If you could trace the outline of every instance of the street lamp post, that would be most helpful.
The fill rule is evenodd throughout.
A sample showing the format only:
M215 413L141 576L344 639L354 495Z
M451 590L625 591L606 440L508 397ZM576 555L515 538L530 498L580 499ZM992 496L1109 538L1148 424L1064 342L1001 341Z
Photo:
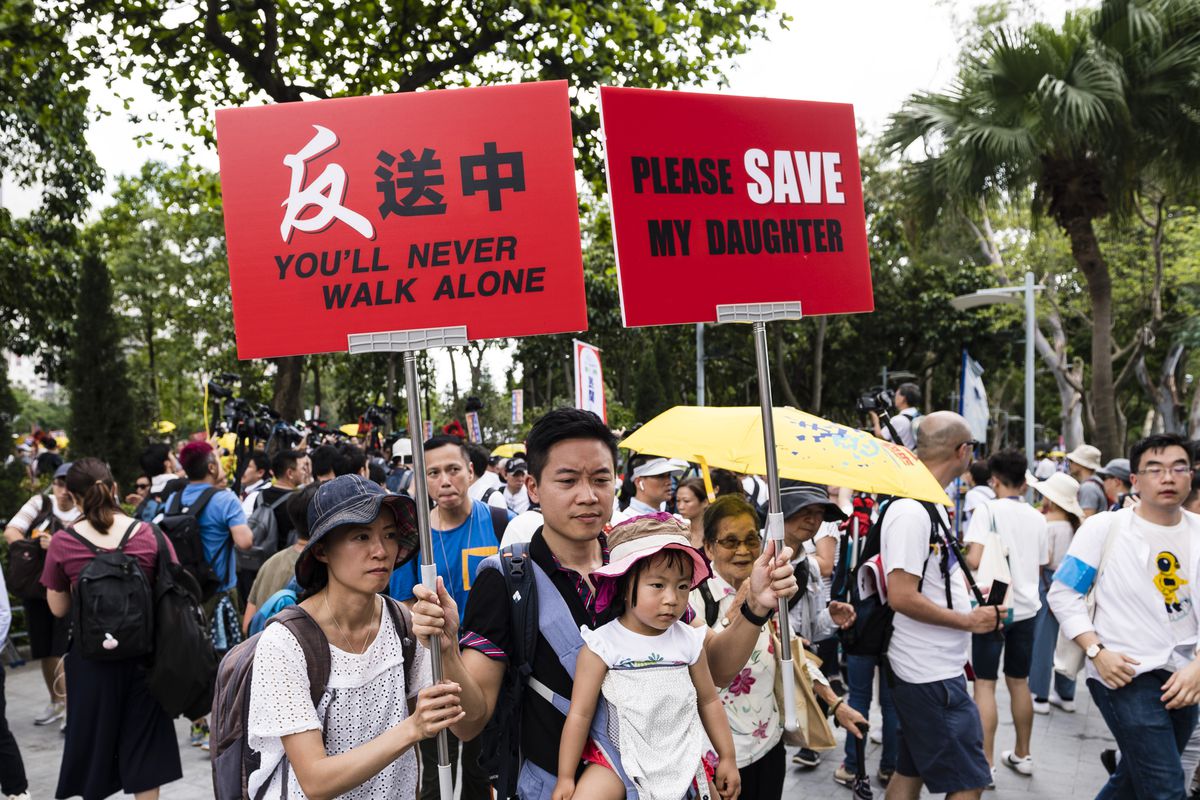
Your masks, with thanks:
M1034 385L1034 352L1036 323L1034 293L1046 287L1035 283L1034 272L1026 271L1023 284L1019 286L989 288L953 298L950 302L956 310L963 311L987 305L997 304L1024 305L1025 313L1025 350L1024 443L1028 461L1031 468L1035 465L1034 422L1035 408Z

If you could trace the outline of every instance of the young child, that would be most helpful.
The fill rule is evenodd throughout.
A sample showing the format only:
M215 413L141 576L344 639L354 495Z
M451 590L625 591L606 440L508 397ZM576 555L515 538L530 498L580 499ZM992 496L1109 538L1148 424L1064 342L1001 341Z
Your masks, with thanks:
M624 784L588 735L601 691L617 720L621 764L643 800L680 800L689 795L709 798L709 786L702 760L705 733L719 756L714 782L722 800L733 800L741 788L729 723L712 681L704 651L706 629L681 622L691 590L711 574L701 552L690 546L686 527L669 514L659 513L634 518L615 527L609 537L611 563L590 575L596 590L597 613L612 604L617 618L595 630L580 629L586 645L578 653L571 703L560 746L558 777L552 800L619 800L625 796ZM576 782L579 762L587 764Z

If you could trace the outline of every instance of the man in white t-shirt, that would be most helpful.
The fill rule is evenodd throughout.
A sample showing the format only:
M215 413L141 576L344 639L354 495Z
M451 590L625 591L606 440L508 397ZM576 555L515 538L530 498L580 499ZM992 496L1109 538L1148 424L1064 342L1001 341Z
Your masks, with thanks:
M996 497L996 492L990 487L991 474L986 461L981 459L970 462L967 474L971 487L964 496L962 511L962 530L968 530L972 514L979 506Z
M920 414L919 407L921 400L921 391L915 383L903 383L897 389L894 402L898 413L890 417L891 430L883 425L877 413L871 411L870 416L875 436L893 442L892 433L893 429L900 440L896 442L912 450L916 449L919 427L916 421Z
M526 461L520 458L514 458L509 460L506 466L506 485L503 491L503 497L507 507L514 515L519 515L529 510L531 504L525 484L528 469Z
M1011 574L1006 601L1012 615L1002 634L985 633L974 635L972 665L976 676L974 696L979 709L984 731L984 752L993 765L994 738L997 726L996 690L1001 654L1004 658L1004 673L1010 698L1016 741L1014 750L1001 753L1002 764L1024 775L1032 775L1033 761L1030 751L1033 719L1033 699L1028 686L1038 615L1041 605L1039 583L1041 566L1049 562L1048 532L1045 516L1025 502L1027 458L1020 450L1009 449L994 453L988 461L996 498L978 507L966 532L967 561L972 570L978 570L988 547L999 548L999 554L988 554L1005 560ZM994 576L980 576L980 589L987 591Z
M1002 629L1005 607L972 608L962 570L946 542L950 522L944 506L897 498L882 509L881 558L887 573L888 604L896 611L887 657L892 676L892 695L900 725L896 771L887 786L887 800L917 800L923 785L933 794L945 794L949 800L976 800L992 778L983 750L979 712L966 689L965 669L972 634ZM928 415L919 427L918 456L943 487L964 472L976 445L964 417L945 410Z
M500 475L490 469L490 459L486 451L478 445L472 444L467 446L473 472L476 477L467 490L468 497L472 500L477 500L493 508L506 509L507 505L503 493L505 482Z
M49 696L48 706L33 720L39 727L61 720L65 712L65 698L62 684L56 681L56 669L69 644L69 620L52 615L43 588L34 595L20 598L24 609L32 660L38 661ZM10 545L26 537L35 538L45 551L54 533L69 526L81 516L81 511L66 488L66 475L72 464L68 462L58 466L53 476L50 494L36 494L8 521L4 530L4 538Z
M1090 516L1079 528L1057 572L1047 599L1064 635L1085 650L1088 690L1122 752L1120 761L1100 795L1106 797L1186 797L1185 777L1180 755L1197 722L1197 703L1200 699L1200 660L1196 660L1200 623L1194 587L1200 579L1200 518L1180 509L1189 492L1193 466L1189 442L1178 434L1157 434L1138 441L1130 451L1131 482L1142 501L1135 507ZM1085 598L1092 589L1095 609L1090 614Z

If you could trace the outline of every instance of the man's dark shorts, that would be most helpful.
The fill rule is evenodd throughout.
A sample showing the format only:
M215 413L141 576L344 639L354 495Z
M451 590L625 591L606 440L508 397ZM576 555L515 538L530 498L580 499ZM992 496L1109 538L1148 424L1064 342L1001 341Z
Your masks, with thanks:
M930 793L935 795L987 787L992 777L982 747L982 729L977 708L967 691L965 675L956 678L914 685L895 677L892 694L900 724L897 772L903 776L920 778Z
M977 679L997 681L1002 650L1005 677L1023 680L1028 679L1031 667L1037 622L1037 617L1006 625L1000 638L990 634L975 634L972 638L972 666Z

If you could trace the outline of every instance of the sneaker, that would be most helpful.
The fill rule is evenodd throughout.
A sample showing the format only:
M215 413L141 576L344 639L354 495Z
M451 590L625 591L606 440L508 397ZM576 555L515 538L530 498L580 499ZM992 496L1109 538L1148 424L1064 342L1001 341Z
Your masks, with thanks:
M13 794L7 796L7 800L31 800L30 793L27 791L20 794Z
M1003 751L1001 757L1002 763L1020 774L1028 776L1033 774L1033 760L1031 755L1023 757L1016 756L1013 751Z
M833 776L833 780L837 783L848 788L852 788L856 777L855 773L847 769L844 764L839 764L835 770Z
M52 703L48 704L41 714L35 718L34 724L38 726L45 726L58 721L65 715L65 703Z
M792 763L804 769L812 769L818 766L821 762L821 757L819 753L807 748L801 748L793 758Z
M1035 698L1033 701L1033 710L1035 714L1046 715L1050 713L1050 704L1048 700Z
M199 745L200 749L205 752L210 752L210 736L208 731L206 728L202 741Z
M987 790L996 790L995 782L996 768L991 766L990 771L990 777L988 785L986 787Z
M193 723L191 727L191 732L189 740L190 745L194 747L200 747L203 743L207 741L209 730L206 723Z
M1048 701L1050 705L1052 705L1067 713L1074 713L1076 709L1075 703L1073 699L1064 699L1057 695L1057 693L1052 693Z
M881 767L878 771L877 775L877 779L881 785L881 786L886 787L889 783L895 772L895 769L885 769Z
M1117 766L1117 752L1113 749L1104 749L1100 755L1100 759L1108 775L1115 773Z
M871 742L878 745L883 743L883 732L881 726L876 726L871 728L869 735L869 738Z

